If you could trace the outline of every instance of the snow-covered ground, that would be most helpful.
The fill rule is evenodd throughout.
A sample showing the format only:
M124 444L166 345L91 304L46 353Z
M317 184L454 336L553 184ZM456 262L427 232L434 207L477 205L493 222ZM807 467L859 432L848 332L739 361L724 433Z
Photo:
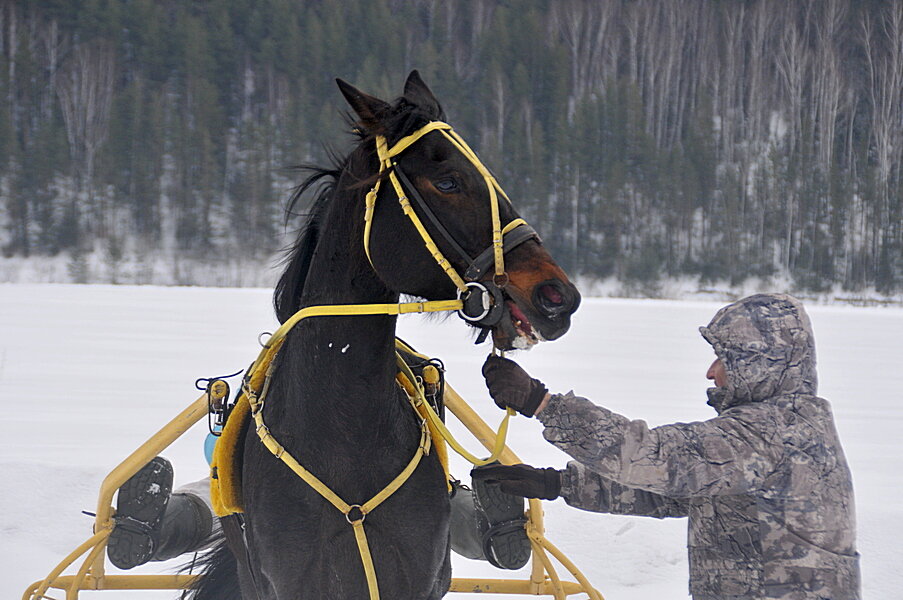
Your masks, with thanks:
M268 290L54 285L0 285L0 592L2 598L19 598L27 584L42 578L64 556L90 535L92 520L79 512L94 509L100 482L113 466L199 395L193 385L196 378L231 373L246 366L257 353L257 334L274 328ZM821 394L832 401L838 427L852 468L856 493L865 598L880 600L901 597L903 571L899 568L903 521L903 312L900 308L809 307L818 342ZM712 412L705 404L705 373L713 354L695 329L709 320L720 303L605 299L585 299L568 336L514 357L556 392L572 389L632 418L644 418L652 425L709 418ZM560 500L545 504L548 537L576 563L608 600L686 597L685 522L593 514L572 509ZM502 416L486 395L479 369L489 346L474 347L466 327L455 317L444 321L413 316L402 318L398 333L421 351L444 359L450 382L493 427ZM543 441L536 421L514 418L508 444L527 462L541 466L563 466L568 458ZM202 449L206 426L199 424L164 453L176 466L176 485L198 479L207 474ZM485 564L455 557L455 576L512 577ZM173 598L173 592L108 593L86 597ZM453 422L453 430L474 452L480 447ZM172 569L175 561L141 568L144 573ZM468 472L461 459L453 460L456 474Z

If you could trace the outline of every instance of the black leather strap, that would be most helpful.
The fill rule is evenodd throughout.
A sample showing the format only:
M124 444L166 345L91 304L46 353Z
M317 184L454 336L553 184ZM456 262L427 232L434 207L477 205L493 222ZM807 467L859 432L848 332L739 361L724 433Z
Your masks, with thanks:
M463 276L464 281L478 281L494 263L494 249L491 245L478 255L475 259L470 256L443 225L404 173L398 164L393 164L393 168L407 196L415 202L420 212L424 214L436 229L460 257L463 261L469 265ZM530 239L535 239L541 243L541 238L532 227L525 223L516 227L504 235L503 242L503 252L507 253L516 247Z
M473 260L467 252L461 247L450 233L442 224L404 173L398 164L394 164L393 168L408 196L414 200L420 209L444 238L466 263L470 264Z
M530 239L535 239L541 243L541 239L532 227L526 224L523 224L516 227L505 235L503 239L503 252L506 254L516 247ZM470 264L464 275L464 279L468 281L477 281L488 269L494 265L494 248L491 246L485 250L475 259Z

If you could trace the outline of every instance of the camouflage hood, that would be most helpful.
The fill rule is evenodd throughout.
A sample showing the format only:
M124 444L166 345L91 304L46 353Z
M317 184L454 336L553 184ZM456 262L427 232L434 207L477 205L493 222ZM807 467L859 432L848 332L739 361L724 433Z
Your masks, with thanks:
M778 395L789 394L815 395L817 391L816 359L813 333L809 319L800 301L786 294L757 294L738 301L719 310L707 327L700 327L701 334L713 347L715 354L724 364L728 382L725 387L708 389L709 402L719 413L735 405L761 401Z

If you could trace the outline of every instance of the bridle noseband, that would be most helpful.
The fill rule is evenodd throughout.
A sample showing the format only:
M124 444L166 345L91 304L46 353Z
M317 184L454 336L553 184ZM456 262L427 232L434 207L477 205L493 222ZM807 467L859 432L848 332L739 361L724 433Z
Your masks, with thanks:
M535 230L522 219L515 219L502 228L499 215L498 196L503 196L510 205L510 200L491 173L459 135L446 122L434 121L403 138L389 149L386 137L379 135L375 138L380 167L379 176L387 172L401 207L414 225L434 259L458 289L458 299L463 303L458 313L461 318L484 329L484 334L500 322L504 313L504 298L502 290L509 282L504 263L504 255L530 239L541 240ZM483 177L489 192L492 221L492 244L474 258L461 246L432 210L398 164L394 159L422 137L433 131L438 131L461 152ZM434 228L458 256L461 262L468 265L462 277L438 248L411 205L411 199L417 206L418 211L425 215ZM376 199L382 180L381 176L366 197L364 245L367 256L372 265L369 248L369 239ZM494 264L494 275L491 281L479 281Z

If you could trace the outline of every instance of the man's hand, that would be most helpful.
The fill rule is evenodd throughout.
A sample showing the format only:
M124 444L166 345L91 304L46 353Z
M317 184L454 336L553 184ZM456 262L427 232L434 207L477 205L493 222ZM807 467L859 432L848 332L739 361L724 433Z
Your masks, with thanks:
M540 380L530 377L516 362L490 354L484 365L482 371L490 395L498 406L503 409L510 407L528 417L533 417L548 392L546 387Z
M512 465L514 466L496 465L490 465L476 468L471 471L471 479L476 480L483 480L491 484L499 484L503 492L518 496L548 500L553 500L560 495L561 481L560 471L553 468L537 468L524 464Z

